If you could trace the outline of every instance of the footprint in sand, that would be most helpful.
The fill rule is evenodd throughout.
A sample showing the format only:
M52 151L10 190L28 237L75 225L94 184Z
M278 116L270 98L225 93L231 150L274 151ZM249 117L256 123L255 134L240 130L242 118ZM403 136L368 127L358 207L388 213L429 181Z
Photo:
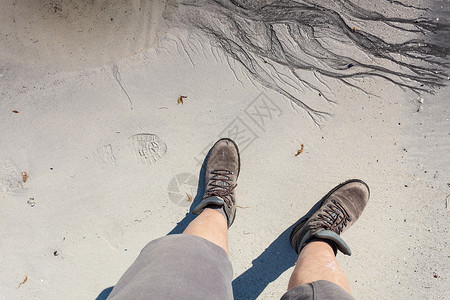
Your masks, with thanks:
M115 145L108 144L100 147L95 150L94 153L99 163L103 166L115 166L123 162L134 162L140 165L152 165L163 156L167 153L167 146L156 134L140 133L131 136L123 142L120 142Z
M129 139L131 143L130 146L131 151L136 158L139 163L142 164L150 165L159 160L162 156L166 154L167 150L166 144L156 135L152 134L147 134L143 133L131 136Z
M98 161L103 164L114 164L116 163L116 159L111 145L109 144L98 148L96 148L98 149L94 152L97 157Z

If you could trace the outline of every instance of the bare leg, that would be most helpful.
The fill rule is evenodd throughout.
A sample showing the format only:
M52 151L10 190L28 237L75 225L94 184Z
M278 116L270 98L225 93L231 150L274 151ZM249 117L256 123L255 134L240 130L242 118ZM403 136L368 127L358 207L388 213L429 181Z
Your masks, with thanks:
M184 231L183 234L188 234L197 236L205 239L217 245L222 248L228 253L228 248L227 237L228 227L227 222L223 215L215 210L211 209L205 209L201 214L192 221Z
M327 243L319 241L315 241L307 244L300 252L296 265L289 282L288 289L292 288L299 285L308 283L319 280L326 280L334 283L340 286L350 293L350 288L344 273L337 261L332 248Z
M205 192L203 196L203 200L192 210L194 214L200 215L190 223L183 233L200 237L205 239L215 244L223 249L228 255L228 243L227 238L228 228L233 223L236 209L235 204L235 192L236 182L239 174L240 166L239 150L235 142L228 138L224 138L216 142L209 152L205 166Z

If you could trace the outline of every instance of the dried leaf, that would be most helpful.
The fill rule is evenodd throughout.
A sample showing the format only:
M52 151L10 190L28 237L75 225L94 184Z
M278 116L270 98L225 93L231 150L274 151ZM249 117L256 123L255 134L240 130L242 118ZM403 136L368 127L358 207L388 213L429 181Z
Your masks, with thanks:
M24 183L26 183L28 179L28 175L26 171L22 171L22 178Z
M186 193L187 197L188 197L187 201L190 202L194 201L193 200L193 198L190 194Z
M19 284L17 288L20 288L20 286L26 283L28 279L27 275L24 280L20 283Z
M295 155L296 157L302 153L304 149L304 144L301 144L301 148L299 149Z
M187 98L187 96L184 96L180 95L177 100L177 104L183 104L183 99Z

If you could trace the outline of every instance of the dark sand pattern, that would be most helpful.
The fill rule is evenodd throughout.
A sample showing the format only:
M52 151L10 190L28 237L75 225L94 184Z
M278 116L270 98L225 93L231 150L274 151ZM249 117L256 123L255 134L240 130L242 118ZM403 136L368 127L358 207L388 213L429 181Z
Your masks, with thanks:
M163 16L177 26L206 35L211 44L221 49L231 58L240 63L251 77L267 88L280 92L306 111L317 124L326 113L316 110L299 99L299 93L305 89L315 91L332 103L333 97L327 82L334 80L351 87L364 90L358 83L362 78L373 77L382 78L398 86L417 93L430 92L446 83L448 62L447 57L449 50L448 42L437 41L436 36L448 36L449 30L448 18L435 18L433 8L411 5L406 1L384 1L360 6L352 1L340 0L303 1L263 0L259 1L193 0L180 1L170 0Z

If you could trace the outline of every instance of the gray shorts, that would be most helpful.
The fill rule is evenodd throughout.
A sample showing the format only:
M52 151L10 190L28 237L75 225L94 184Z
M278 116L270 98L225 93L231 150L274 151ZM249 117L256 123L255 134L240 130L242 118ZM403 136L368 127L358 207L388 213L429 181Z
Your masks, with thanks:
M178 234L170 235L152 241L145 246L136 260L123 275L107 299L113 300L122 299L216 299L220 300L233 299L232 283L233 275L232 266L225 251L216 245L202 238L195 236ZM295 287L283 295L282 300L325 299L355 299L343 289L337 285L328 281L317 281Z

